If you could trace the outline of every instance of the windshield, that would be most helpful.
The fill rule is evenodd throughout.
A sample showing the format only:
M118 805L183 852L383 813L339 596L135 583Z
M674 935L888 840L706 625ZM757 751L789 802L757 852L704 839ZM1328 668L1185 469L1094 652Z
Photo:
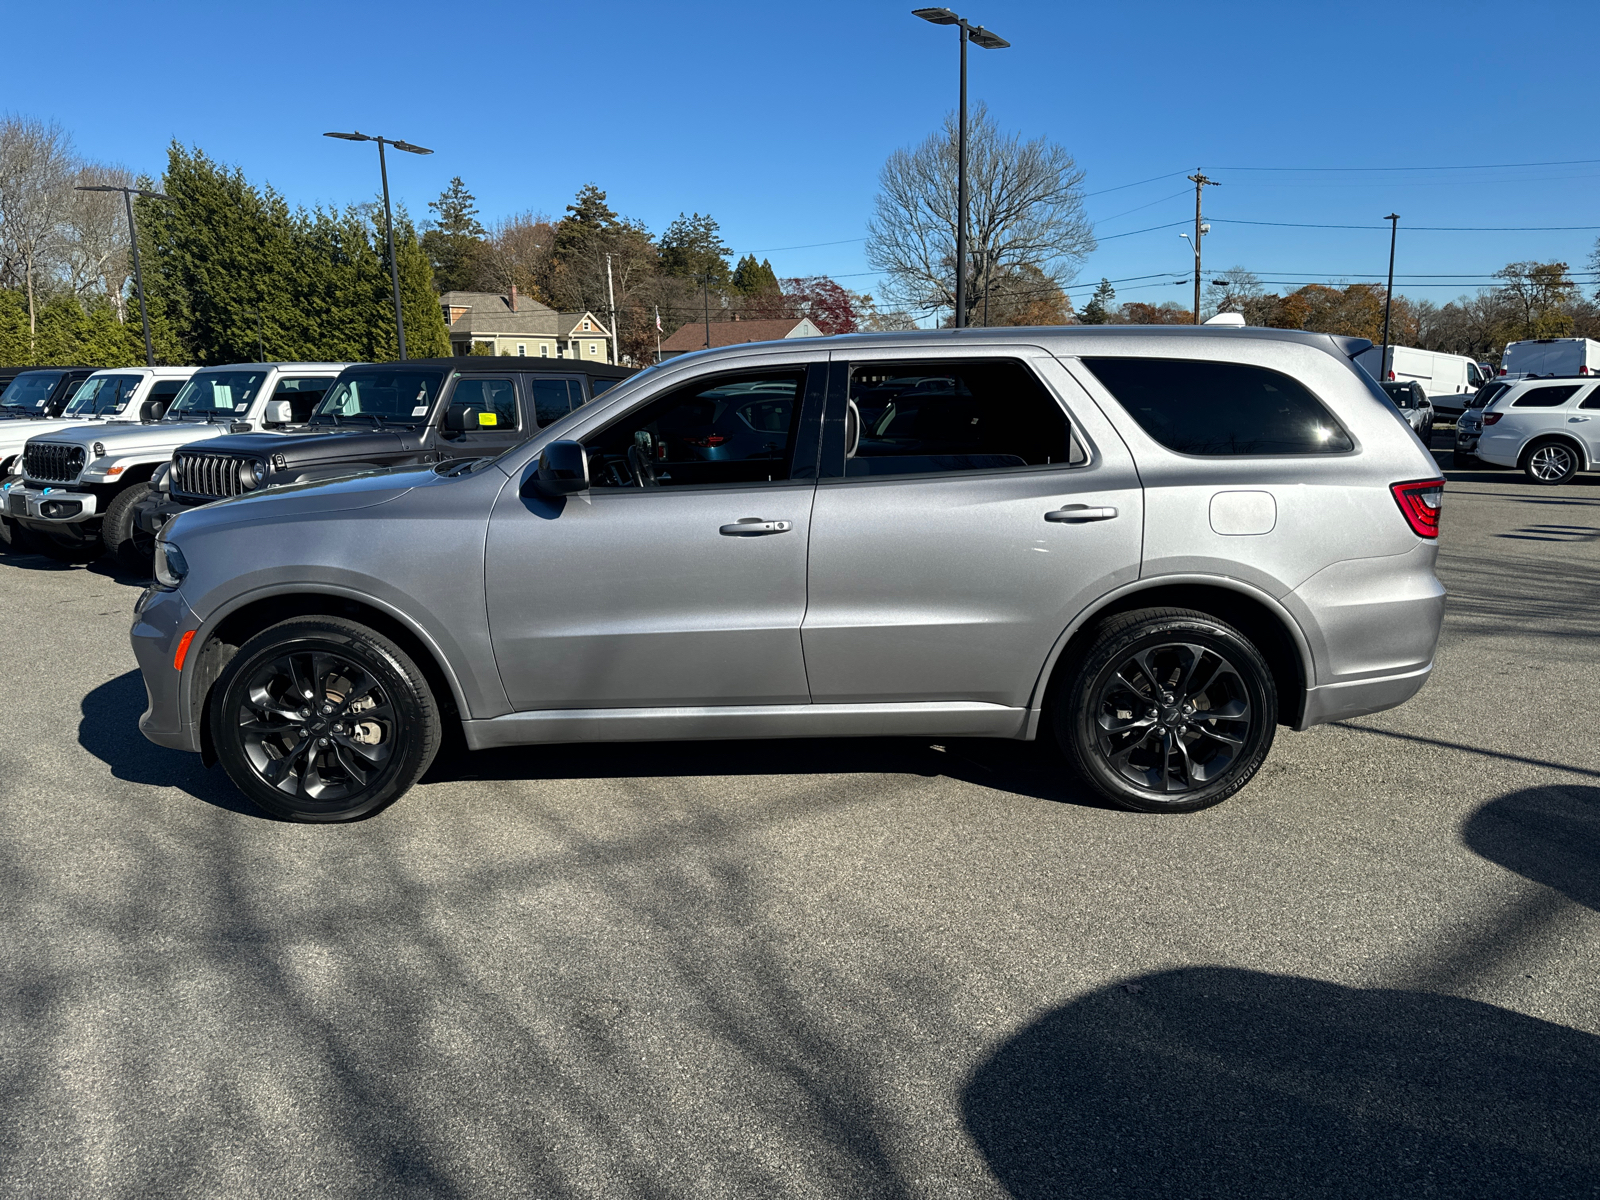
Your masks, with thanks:
M314 409L310 424L340 424L343 420L365 419L377 424L395 423L408 424L425 420L441 386L442 372L384 371L342 375Z
M38 411L42 410L62 376L62 372L29 372L17 376L0 395L0 406L10 409L21 409L29 411Z
M164 420L171 421L190 417L221 418L243 413L257 394L266 375L265 371L218 371L197 374L190 379L169 408Z
M143 380L140 375L92 376L81 384L66 408L63 415L69 417L98 416L121 411Z

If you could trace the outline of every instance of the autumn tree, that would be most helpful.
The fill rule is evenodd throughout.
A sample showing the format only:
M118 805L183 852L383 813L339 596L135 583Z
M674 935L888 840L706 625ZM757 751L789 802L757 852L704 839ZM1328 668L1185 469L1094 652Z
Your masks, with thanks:
M1073 310L1070 300L1058 284L1037 267L1025 265L996 278L977 312L978 324L989 326L1057 326L1071 323Z
M1574 318L1567 308L1580 297L1577 286L1568 276L1566 262L1515 262L1494 273L1502 282L1498 289L1514 315L1507 341L1570 336Z

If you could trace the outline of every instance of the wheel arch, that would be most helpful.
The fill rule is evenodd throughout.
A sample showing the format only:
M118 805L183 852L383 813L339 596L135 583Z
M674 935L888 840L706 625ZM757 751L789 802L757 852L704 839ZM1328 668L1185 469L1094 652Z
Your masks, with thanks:
M1532 453L1540 446L1554 442L1559 442L1568 446L1576 453L1580 470L1589 471L1595 469L1590 457L1587 446L1582 440L1562 431L1555 431L1540 434L1530 439L1519 453L1517 461L1518 468L1526 470L1527 462Z
M1041 672L1030 709L1029 736L1035 736L1043 709L1063 674L1062 667L1073 662L1090 641L1097 626L1107 618L1142 608L1176 607L1205 612L1237 628L1257 646L1271 669L1278 694L1277 724L1296 727L1302 717L1311 680L1315 676L1312 654L1302 630L1288 611L1267 593L1238 581L1217 576L1164 576L1138 581L1108 595L1079 615L1057 640Z
M198 630L195 666L183 704L199 736L202 758L208 766L216 761L210 726L208 697L226 665L249 637L285 620L310 616L331 616L356 621L391 639L413 659L424 674L442 710L441 715L447 738L460 737L461 722L468 708L459 680L434 639L407 615L369 596L335 586L325 585L313 588L286 587L253 591L211 617Z

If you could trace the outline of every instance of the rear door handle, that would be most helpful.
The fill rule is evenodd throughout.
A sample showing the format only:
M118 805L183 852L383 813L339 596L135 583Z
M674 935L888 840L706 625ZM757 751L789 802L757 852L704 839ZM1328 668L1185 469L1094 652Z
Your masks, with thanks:
M741 518L737 523L721 525L719 532L725 536L743 537L758 536L788 532L793 528L792 522L785 520L765 520L761 518Z
M1064 506L1060 509L1048 512L1043 516L1047 522L1062 523L1082 523L1112 519L1118 515L1118 511L1115 507L1105 506L1091 506L1076 504Z
M1575 416L1569 418L1569 422L1581 422L1588 421L1590 418L1586 416Z

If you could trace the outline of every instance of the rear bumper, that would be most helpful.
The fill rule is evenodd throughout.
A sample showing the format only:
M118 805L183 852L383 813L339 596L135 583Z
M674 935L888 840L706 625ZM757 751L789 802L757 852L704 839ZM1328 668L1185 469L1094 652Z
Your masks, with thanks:
M48 527L82 522L98 516L98 496L93 492L69 490L65 487L33 487L20 483L9 486L4 495L5 509L4 515L13 519Z
M1303 730L1315 725L1351 718L1399 706L1417 694L1427 681L1433 668L1432 662L1421 669L1378 678L1323 685L1308 690L1302 718L1295 728Z

